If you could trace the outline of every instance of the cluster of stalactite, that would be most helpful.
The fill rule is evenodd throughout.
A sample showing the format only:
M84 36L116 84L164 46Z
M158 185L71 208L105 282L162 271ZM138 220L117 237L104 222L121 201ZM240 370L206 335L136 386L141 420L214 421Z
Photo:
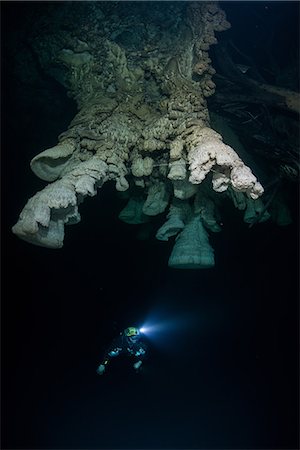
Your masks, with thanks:
M105 182L113 181L117 191L128 191L128 205L120 212L119 219L132 224L144 223L162 212L166 215L166 221L156 234L157 239L164 241L178 234L169 262L171 268L202 268L214 266L214 252L209 243L209 232L221 231L218 206L226 192L237 208L244 210L244 221L265 220L269 217L260 198L264 190L249 167L245 165L235 149L224 143L221 135L212 129L206 99L214 93L215 87L212 77L215 73L208 52L211 45L217 43L216 33L230 28L224 13L216 3L164 2L163 9L155 2L134 2L127 6L127 2L81 2L70 5L66 2L56 10L52 5L51 13L53 20L48 19L43 28L43 35L33 33L30 45L38 57L41 67L63 84L78 104L78 112L65 132L59 136L57 145L40 153L31 160L31 167L36 176L50 183L27 202L13 230L16 235L31 243L50 248L59 248L63 246L65 226L80 222L79 206L86 196L94 196Z

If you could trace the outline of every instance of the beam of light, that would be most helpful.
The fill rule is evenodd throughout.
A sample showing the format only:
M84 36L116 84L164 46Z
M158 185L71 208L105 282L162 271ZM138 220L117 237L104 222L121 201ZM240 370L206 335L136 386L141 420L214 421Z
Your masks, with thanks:
M165 311L152 311L139 329L141 334L142 334L155 346L168 351L175 351L180 349L188 339L192 337L193 333L197 331L197 327L195 323L195 317L191 314L180 314L174 311Z

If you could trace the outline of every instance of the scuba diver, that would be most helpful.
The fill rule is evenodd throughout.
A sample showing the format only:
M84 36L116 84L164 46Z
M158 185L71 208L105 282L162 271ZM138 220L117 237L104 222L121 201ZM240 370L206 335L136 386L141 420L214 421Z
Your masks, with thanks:
M140 330L134 327L128 327L116 338L112 342L106 351L103 359L101 363L97 369L97 373L100 375L104 374L107 366L111 359L121 354L126 354L134 358L135 361L132 367L138 372L141 368L147 350L147 346L143 340Z

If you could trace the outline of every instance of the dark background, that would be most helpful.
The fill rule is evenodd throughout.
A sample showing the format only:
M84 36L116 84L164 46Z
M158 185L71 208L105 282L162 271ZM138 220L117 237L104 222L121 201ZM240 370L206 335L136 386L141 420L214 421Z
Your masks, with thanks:
M24 75L22 83L15 74L13 50L19 25L32 3L2 3L2 321L2 448L259 448L298 448L298 280L299 260L297 186L290 192L294 224L281 228L270 222L249 228L243 223L241 213L228 204L223 212L223 231L210 237L215 250L216 268L208 270L170 270L167 265L173 242L165 243L155 240L154 235L164 218L159 216L150 241L136 240L139 228L119 222L117 215L125 204L112 185L106 184L94 199L86 199L80 210L83 219L79 225L67 227L64 247L60 250L50 250L33 246L16 238L10 231L27 199L46 185L30 171L29 162L34 155L56 144L58 134L65 131L77 108L53 79L31 80ZM278 20L281 25L281 50L285 39L298 36L299 7L297 3L221 2L233 29L228 31L251 56L259 53L262 37ZM116 362L102 378L95 373L104 348L117 333L128 325L141 325L149 320L154 324L166 324L164 332L157 335L143 373L136 375L125 361Z

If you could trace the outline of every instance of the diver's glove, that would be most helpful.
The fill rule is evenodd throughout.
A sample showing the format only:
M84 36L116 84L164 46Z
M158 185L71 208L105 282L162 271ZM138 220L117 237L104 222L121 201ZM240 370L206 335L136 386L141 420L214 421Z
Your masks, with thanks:
M134 369L137 371L141 368L142 362L143 361L137 361L137 362L133 364Z
M98 375L103 375L105 371L105 366L104 364L100 364L96 371Z

